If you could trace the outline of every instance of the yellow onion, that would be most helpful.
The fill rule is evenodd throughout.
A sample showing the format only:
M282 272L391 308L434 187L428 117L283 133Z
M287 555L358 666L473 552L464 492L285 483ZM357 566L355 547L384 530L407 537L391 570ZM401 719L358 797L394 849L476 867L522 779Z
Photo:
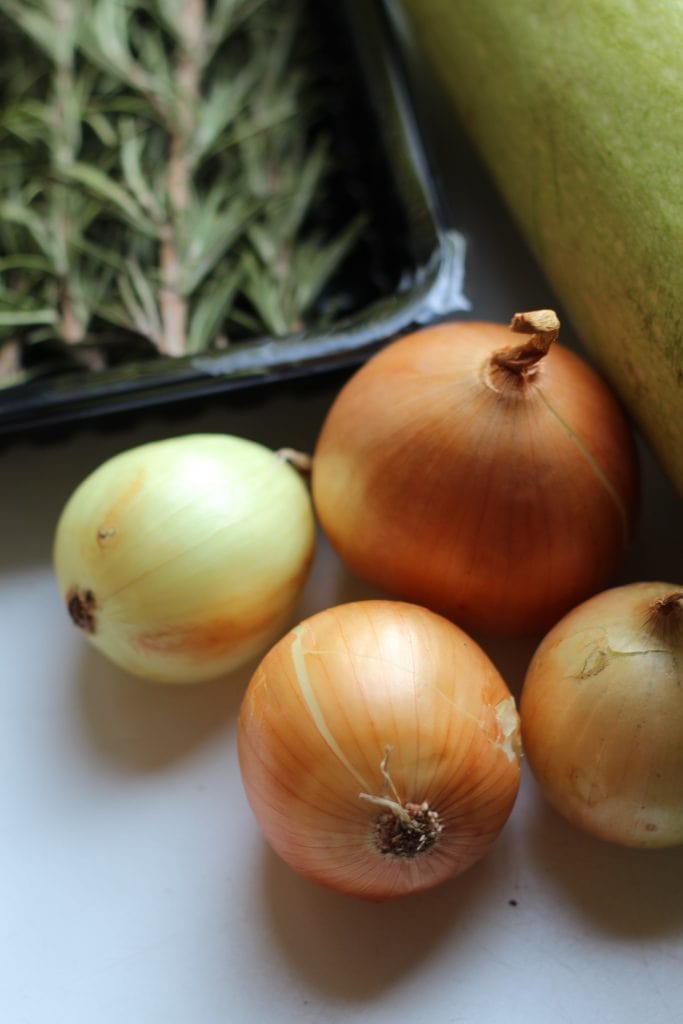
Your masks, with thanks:
M544 638L530 662L521 697L522 737L530 767L550 803L573 824L599 838L628 846L659 847L683 844L683 586L654 581L618 586L593 597L566 615Z
M631 538L637 503L637 459L627 420L605 383L581 358L556 342L559 323L553 311L516 314L511 328L528 336L520 342L504 325L478 322L447 323L423 329L388 345L365 364L342 388L323 425L313 457L312 492L320 523L335 549L355 573L394 595L444 613L469 630L501 634L534 634L545 630L575 604L607 585Z
M71 618L102 653L130 673L163 682L198 682L228 672L264 650L287 626L289 617L306 579L314 548L315 524L308 490L297 471L279 455L257 443L232 435L190 435L141 445L109 459L83 481L66 504L57 525L54 548L54 568Z
M331 607L298 624L268 652L250 681L239 716L238 742L240 765L247 798L265 835L278 855L303 876L344 893L379 901L430 888L462 872L487 852L512 810L519 783L519 724L515 703L499 673L481 648L458 627L424 608L401 602L368 600Z

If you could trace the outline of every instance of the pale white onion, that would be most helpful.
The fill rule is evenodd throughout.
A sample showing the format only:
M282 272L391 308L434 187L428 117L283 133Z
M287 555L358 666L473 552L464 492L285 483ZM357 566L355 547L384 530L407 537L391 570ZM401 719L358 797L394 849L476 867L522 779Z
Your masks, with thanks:
M315 525L308 490L299 473L276 453L253 441L227 435L189 435L142 445L111 458L88 476L74 492L62 512L55 535L54 566L63 596L72 617L95 646L112 661L133 674L164 682L195 682L222 675L264 650L284 629L307 576L314 549Z

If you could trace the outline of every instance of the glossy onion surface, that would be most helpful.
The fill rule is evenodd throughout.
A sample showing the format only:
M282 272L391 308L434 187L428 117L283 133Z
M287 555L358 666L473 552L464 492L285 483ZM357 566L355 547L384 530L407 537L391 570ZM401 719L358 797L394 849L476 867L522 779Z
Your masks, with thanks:
M629 426L604 381L576 354L556 343L526 376L493 368L492 357L518 339L504 325L466 322L429 327L390 344L367 362L342 388L324 423L313 458L312 495L322 527L342 559L359 575L393 595L440 611L470 631L502 634L539 634L580 601L608 584L631 539L637 504L637 462Z
M358 897L379 901L426 889L459 874L485 854L501 830L513 806L519 783L518 718L513 699L500 675L480 647L455 625L426 609L395 601L361 601L330 608L302 622L275 645L262 661L248 687L239 718L239 757L246 793L256 817L272 847L294 869L317 882Z

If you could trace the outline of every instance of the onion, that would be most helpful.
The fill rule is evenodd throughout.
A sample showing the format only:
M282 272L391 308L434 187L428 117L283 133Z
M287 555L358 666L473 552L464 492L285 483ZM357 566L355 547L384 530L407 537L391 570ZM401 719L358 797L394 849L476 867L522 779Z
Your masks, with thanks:
M55 571L71 618L101 652L130 673L164 682L197 682L226 673L264 650L283 630L306 579L314 548L315 524L308 489L295 469L275 453L257 443L233 436L191 435L142 445L111 458L84 480L69 499L57 525L54 549Z
M336 551L353 571L393 595L425 605L454 619L468 630L499 634L534 634L545 630L570 608L607 584L631 538L637 503L637 458L627 421L605 383L581 358L555 342L560 324L552 310L515 315L511 329L530 335L518 345L504 325L468 321L434 326L395 341L370 359L343 387L324 422L313 457L312 492L320 523Z
M627 846L658 847L683 844L683 587L662 582L631 584L614 588L591 598L565 616L545 637L532 658L522 691L521 710L523 742L530 766L549 802L572 823L597 837Z
M337 891L377 901L427 889L462 872L487 852L512 810L519 783L519 724L513 697L487 655L458 627L426 609L395 601L367 600L332 607L305 620L280 640L263 659L248 687L239 716L238 745L241 770L247 797L263 832L276 852L297 872Z

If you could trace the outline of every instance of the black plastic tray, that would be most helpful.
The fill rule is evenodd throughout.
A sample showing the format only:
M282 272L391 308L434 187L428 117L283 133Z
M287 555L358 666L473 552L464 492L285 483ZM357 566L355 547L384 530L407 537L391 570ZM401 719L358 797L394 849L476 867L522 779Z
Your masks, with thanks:
M0 437L43 434L45 429L111 418L126 413L243 392L247 389L355 366L393 336L468 306L462 294L464 255L461 237L445 229L427 166L427 157L405 82L400 53L381 6L374 0L348 0L339 4L329 29L338 53L344 55L346 94L341 99L345 131L352 135L356 154L366 152L367 161L353 171L366 177L362 184L371 205L376 202L378 213L374 259L387 262L387 293L323 331L306 331L284 338L264 338L231 345L226 352L173 359L155 358L102 371L73 371L38 378L0 391Z

